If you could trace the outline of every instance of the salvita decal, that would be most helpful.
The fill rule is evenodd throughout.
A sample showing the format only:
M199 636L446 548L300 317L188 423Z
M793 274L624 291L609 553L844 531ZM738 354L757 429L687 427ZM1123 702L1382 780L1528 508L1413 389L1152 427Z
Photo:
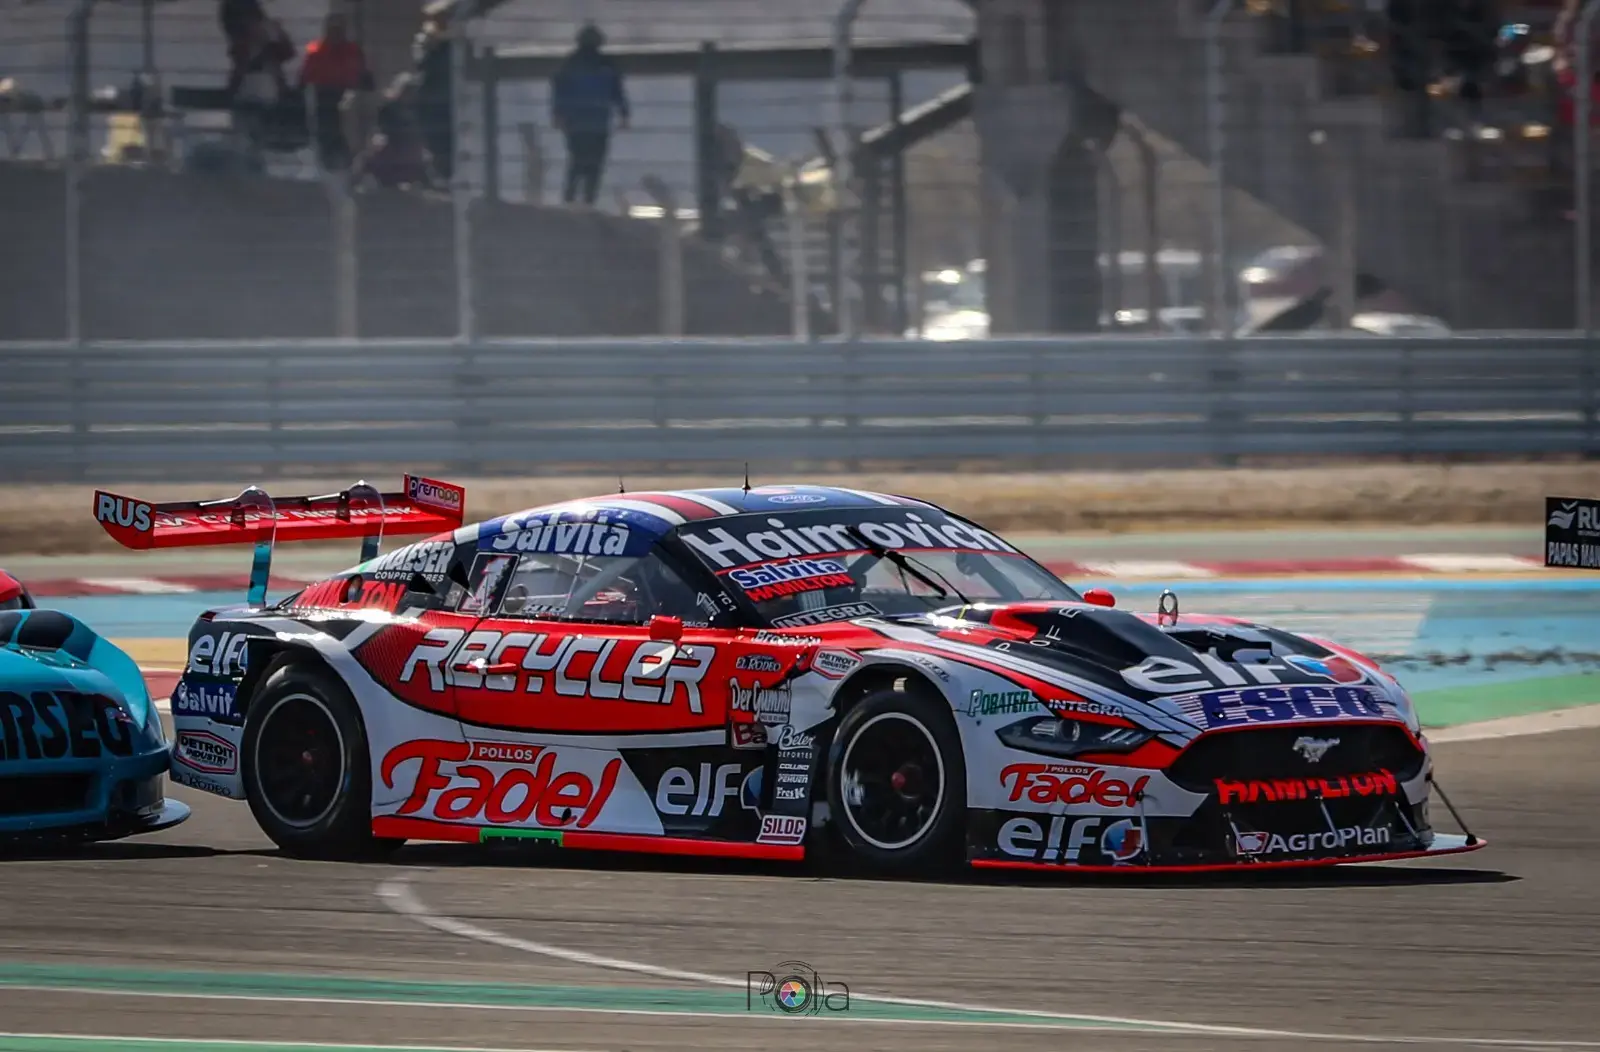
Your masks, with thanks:
M729 571L728 576L746 595L752 602L760 602L804 592L853 587L855 582L842 562L829 559L795 559Z
M1215 691L1172 699L1186 717L1208 729L1305 720L1337 721L1344 720L1397 720L1403 718L1394 704L1369 687L1301 685L1278 687L1258 687L1227 691Z
M635 556L645 554L656 539L654 533L631 526L623 512L594 510L590 511L559 511L508 516L497 524L485 523L478 542L480 549L499 552L534 553L597 556Z
M874 544L890 549L964 550L1016 554L1017 550L990 532L928 512L907 512L900 516L885 508L882 513L872 512L852 523L824 510L783 517L752 518L751 523L684 527L678 534L689 547L719 571L769 562L776 559L839 554L862 550L862 543L852 535L852 528Z
M237 708L237 686L231 683L211 684L198 682L190 683L185 677L175 687L170 700L171 711L174 716L206 718L219 723L235 725L242 724L242 717Z

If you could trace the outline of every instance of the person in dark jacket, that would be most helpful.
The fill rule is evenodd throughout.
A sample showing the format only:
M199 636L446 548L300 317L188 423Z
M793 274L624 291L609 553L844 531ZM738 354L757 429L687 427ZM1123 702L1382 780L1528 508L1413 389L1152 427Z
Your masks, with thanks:
M613 127L627 128L629 109L622 74L610 57L603 53L604 36L597 27L589 23L578 32L575 49L566 57L550 79L552 122L564 135L567 148L567 166L563 200L570 204L580 197L585 204L593 205L597 199Z
M434 171L447 183L454 177L455 145L452 46L447 25L441 21L429 20L414 42L414 58L417 80L415 95L415 116L425 145L432 158Z

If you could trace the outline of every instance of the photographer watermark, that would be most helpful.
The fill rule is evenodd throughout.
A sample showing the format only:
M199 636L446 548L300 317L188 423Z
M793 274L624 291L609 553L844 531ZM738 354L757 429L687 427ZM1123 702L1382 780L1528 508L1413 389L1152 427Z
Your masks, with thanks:
M823 1011L848 1011L850 1007L850 990L845 983L825 982L814 968L805 962L786 961L769 970L747 972L747 1011L763 1004L769 1011L776 1011L791 1015L817 1014Z

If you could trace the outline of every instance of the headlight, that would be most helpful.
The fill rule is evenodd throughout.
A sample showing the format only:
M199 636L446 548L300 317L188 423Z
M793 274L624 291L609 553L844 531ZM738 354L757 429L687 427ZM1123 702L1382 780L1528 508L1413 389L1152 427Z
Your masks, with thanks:
M996 734L1002 744L1015 749L1059 757L1070 757L1097 752L1129 752L1154 737L1153 732L1135 728L1044 716L1025 719L998 729Z

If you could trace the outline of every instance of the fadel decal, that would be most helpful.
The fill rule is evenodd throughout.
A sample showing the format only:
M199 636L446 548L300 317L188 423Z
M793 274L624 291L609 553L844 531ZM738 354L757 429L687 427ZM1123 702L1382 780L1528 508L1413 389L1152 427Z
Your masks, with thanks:
M1103 770L1091 767L1083 774L1084 768L1064 768L1059 765L1019 763L1009 765L1002 770L1000 778L1002 786L1010 790L1009 801L1016 802L1025 799L1035 804L1093 805L1103 807L1134 807L1143 796L1149 777L1141 776L1132 785L1118 779L1108 778Z
M553 748L473 741L415 740L397 746L383 758L379 775L386 788L396 787L395 768L414 759L420 762L410 794L396 813L400 816L421 813L441 821L504 824L535 824L542 827L585 829L599 817L616 784L623 760L614 756L606 762L597 779L585 771L571 770L564 754ZM508 768L497 773L485 763ZM589 757L604 755L585 751Z
M480 547L501 552L511 551L600 556L628 555L633 532L626 523L615 521L608 512L547 512L507 517L501 524L498 532L480 536Z
M1216 779L1215 783L1220 804L1291 801L1399 795L1397 776L1385 769L1370 773L1328 778L1294 778L1263 780L1238 780Z
M237 750L234 744L217 735L202 731L182 731L177 736L175 746L178 757L184 764L198 771L219 775L230 775L235 773L237 768Z
M407 495L417 503L451 511L460 511L463 507L465 496L464 489L423 477L406 476Z
M1057 815L1050 819L1048 832L1034 819L1021 817L1010 819L1001 826L997 834L997 843L1001 851L1013 857L1046 862L1074 862L1078 860L1083 848L1095 844L1098 838L1101 819L1097 817L1081 818L1073 821L1063 843L1063 834L1067 832L1068 817Z
M1391 840L1390 828L1347 827L1331 830L1289 835L1236 831L1235 840L1239 853L1247 855L1300 854L1343 850L1352 846L1365 847L1380 847L1388 845Z
M360 568L363 575L378 581L409 581L413 575L419 574L429 581L438 582L445 578L451 558L456 548L453 541L425 541L403 547L380 557Z
M933 520L909 511L901 521L861 521L852 526L842 522L813 522L807 517L791 525L776 517L755 521L734 533L724 526L681 528L678 536L719 570L767 562L776 559L835 554L861 550L861 542L851 535L856 530L871 542L889 549L977 550L1015 554L1016 550L996 535L970 525L949 520Z
M36 691L26 695L9 691L0 691L0 761L49 760L68 758L98 758L104 755L129 756L133 751L131 719L116 702L107 697L70 691Z
M237 687L233 684L217 684L191 683L181 679L170 698L171 711L174 716L189 716L206 718L221 723L237 724L243 722L237 708Z
M704 712L699 687L716 653L710 645L679 646L664 641L603 639L589 636L553 636L548 633L438 628L429 631L406 659L399 676L400 684L420 680L435 694L451 686L459 689L540 694L669 705L683 699L693 714Z
M966 713L971 716L983 716L1016 713L1036 710L1040 702L1032 692L1024 690L993 692L974 689L970 695Z
M735 712L745 712L754 714L758 723L780 726L788 723L792 705L792 690L787 682L774 687L764 687L759 685L743 686L735 679L730 679L728 683L731 710Z
M773 619L772 624L776 627L805 627L862 617L874 616L881 612L874 606L867 603L852 603L828 607L817 610L798 613Z
M242 675L246 670L248 634L224 632L220 636L202 635L193 642L189 653L187 671L222 678L232 678Z
M1260 687L1229 691L1214 691L1173 700L1187 717L1212 728L1302 720L1396 719L1399 712L1369 687L1302 685L1282 687Z
M151 531L153 510L150 504L102 492L96 494L96 519L100 522L131 529L142 533Z
M829 559L795 559L784 562L775 562L730 571L728 577L743 590L751 601L759 602L803 592L852 587L856 584L842 562Z
M757 838L757 843L795 845L803 843L807 830L808 820L802 817L773 815L765 815L762 820L760 832Z
M742 808L756 810L753 795L744 792L745 783L760 771L759 767L744 773L739 764L725 764L714 767L709 763L700 763L697 776L684 767L673 767L663 773L655 794L655 808L661 814L673 816L719 817L729 800L739 799Z

